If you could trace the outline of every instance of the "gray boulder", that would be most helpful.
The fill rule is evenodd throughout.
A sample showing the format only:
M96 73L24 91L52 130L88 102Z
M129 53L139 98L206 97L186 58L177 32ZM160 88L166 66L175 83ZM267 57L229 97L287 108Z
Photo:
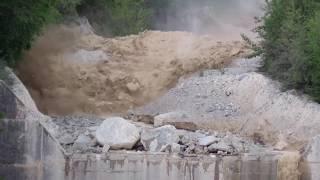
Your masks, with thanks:
M196 145L192 143L191 143L189 144L188 144L186 149L185 152L187 154L194 154L195 153Z
M64 145L69 145L74 143L75 139L76 138L71 135L66 133L64 134L60 137L58 138L60 139L58 139L61 144Z
M233 148L235 152L240 153L246 152L246 146L250 146L247 144L246 144L245 140L244 140L239 137L232 135L226 135L222 140L222 142Z
M170 125L167 125L165 126L153 129L144 129L141 134L141 142L143 145L145 149L145 150L153 152L159 152L165 148L167 146L173 143L178 143L179 139L179 137L178 135L175 127Z
M88 136L82 134L82 135L79 136L75 141L73 145L73 148L77 150L84 151L88 150L89 148L94 146L96 144L94 140L93 140Z
M154 125L157 127L163 126L167 121L175 121L183 119L185 119L189 116L185 115L187 114L183 112L170 112L168 113L161 114L159 115L154 117Z
M171 146L171 152L174 153L181 153L181 145L176 143L172 143Z
M109 145L111 149L127 149L129 150L133 148L133 147L140 138L140 133L138 128L133 124L122 118L118 117L114 117L104 120L103 122L98 128L96 131L95 135L98 143L103 146L107 144Z
M208 151L211 153L215 153L220 151L221 152L232 153L234 152L232 147L224 142L218 142L220 143L212 144L208 147Z
M110 145L106 144L105 144L102 149L103 154L104 153L107 153L110 149Z
M168 112L170 113L161 114L155 117L154 118L154 126L157 127L163 126L166 125L170 125L174 126L178 129L183 129L193 131L197 130L197 125L192 121L190 119L187 114L188 113L182 112Z
M216 143L220 141L220 138L218 138L214 136L205 136L207 137L199 138L198 141L198 145L203 146L208 146L214 143Z
M207 136L206 135L198 132L188 132L184 134L181 137L181 143L185 145L191 143L195 143L197 142L199 138L203 138Z

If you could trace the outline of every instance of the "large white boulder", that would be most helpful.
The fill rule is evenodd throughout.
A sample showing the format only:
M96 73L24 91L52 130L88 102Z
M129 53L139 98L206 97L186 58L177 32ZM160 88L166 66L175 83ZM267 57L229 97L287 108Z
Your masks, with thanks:
M98 143L102 145L108 145L113 149L117 150L118 149L132 149L133 147L137 142L140 138L140 133L138 128L133 124L122 118L118 117L111 117L113 118L108 118L100 125L96 131L96 138Z

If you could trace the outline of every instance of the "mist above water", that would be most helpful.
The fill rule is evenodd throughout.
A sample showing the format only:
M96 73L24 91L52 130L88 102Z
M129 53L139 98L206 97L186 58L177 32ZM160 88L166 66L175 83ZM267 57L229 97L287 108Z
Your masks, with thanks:
M221 40L232 40L240 38L240 33L244 33L253 36L250 31L254 28L254 17L262 15L263 11L262 11L264 0L189 0L172 0L174 1L167 10L154 21L156 29L168 31L188 31L201 34L213 34Z

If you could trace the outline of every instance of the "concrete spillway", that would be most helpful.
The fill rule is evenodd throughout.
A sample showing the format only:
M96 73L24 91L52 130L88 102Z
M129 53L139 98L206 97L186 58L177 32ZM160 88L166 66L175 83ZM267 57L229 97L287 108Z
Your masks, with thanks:
M32 180L36 179L53 180L103 180L108 179L125 180L129 179L150 180L174 180L178 179L193 180L278 180L286 179L293 180L300 178L314 180L319 179L316 170L319 162L315 157L313 162L304 161L301 165L302 169L298 169L299 156L289 156L284 152L275 152L251 154L241 154L237 156L222 157L213 155L209 156L187 156L183 157L176 155L164 153L156 153L116 151L103 154L67 154L65 151L51 134L53 130L48 128L47 124L51 120L37 111L36 107L32 105L32 100L25 89L21 89L22 86L17 86L17 79L13 79L12 85L8 86L5 82L0 81L0 111L6 113L6 119L0 121L0 125L1 129L0 134L0 177L10 180Z

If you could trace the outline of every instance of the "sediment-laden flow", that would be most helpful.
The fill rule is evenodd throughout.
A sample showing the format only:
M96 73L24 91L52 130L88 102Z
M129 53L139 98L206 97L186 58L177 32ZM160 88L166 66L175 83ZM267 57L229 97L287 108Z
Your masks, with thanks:
M167 32L149 31L134 35L110 39L103 38L92 33L88 27L72 27L60 26L50 28L34 45L32 49L26 54L18 69L19 76L26 85L41 111L45 113L58 115L84 113L105 114L118 113L143 104L162 94L176 83L180 76L199 70L224 66L232 59L245 55L248 51L247 47L241 42L218 42L214 36L201 36L185 32Z

